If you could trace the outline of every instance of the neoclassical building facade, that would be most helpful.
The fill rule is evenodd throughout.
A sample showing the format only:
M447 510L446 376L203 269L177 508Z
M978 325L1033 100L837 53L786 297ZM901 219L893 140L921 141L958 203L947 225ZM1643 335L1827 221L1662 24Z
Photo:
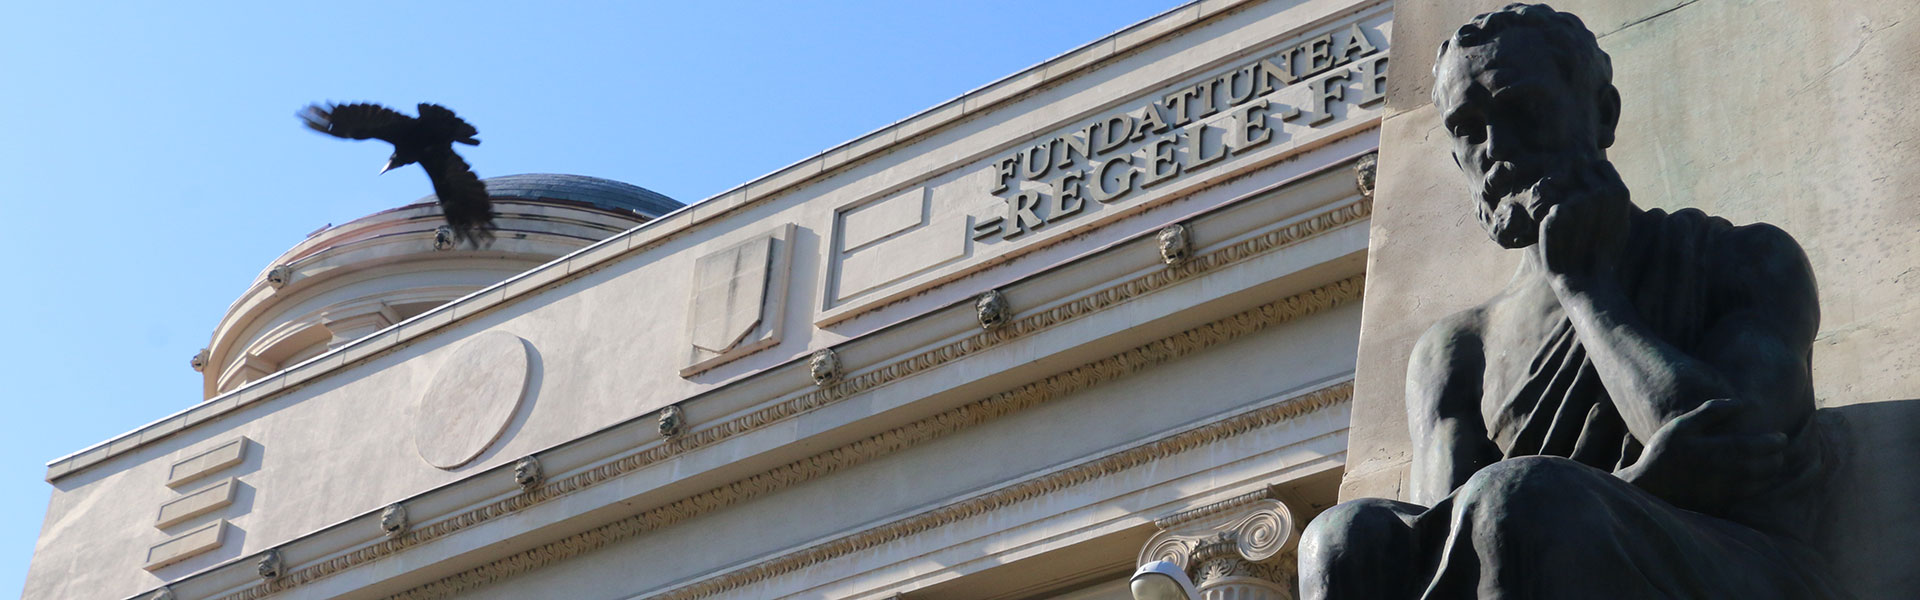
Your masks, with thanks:
M783 169L688 206L621 182L558 174L488 179L502 216L500 236L482 250L447 244L430 199L318 232L271 262L220 323L194 366L205 374L205 401L49 464L52 499L24 593L27 598L570 598L1121 599L1136 565L1164 558L1184 566L1211 598L1291 598L1296 530L1337 499L1344 470L1372 210L1373 167L1385 105L1394 5L1372 0L1193 1Z

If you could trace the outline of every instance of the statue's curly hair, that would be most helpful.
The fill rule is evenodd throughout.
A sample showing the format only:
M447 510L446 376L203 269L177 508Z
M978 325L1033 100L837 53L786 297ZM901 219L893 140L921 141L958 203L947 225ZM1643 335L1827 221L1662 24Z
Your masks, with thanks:
M1451 49L1478 46L1492 42L1500 35L1513 28L1531 28L1547 40L1545 50L1574 88L1598 94L1613 87L1611 57L1599 47L1596 36L1588 29L1580 18L1570 13L1558 11L1544 4L1513 3L1495 11L1478 15L1457 30L1450 39L1441 43L1433 68L1437 77L1442 59ZM1611 145L1611 132L1607 131L1603 145ZM1437 94L1440 89L1436 85L1431 92Z

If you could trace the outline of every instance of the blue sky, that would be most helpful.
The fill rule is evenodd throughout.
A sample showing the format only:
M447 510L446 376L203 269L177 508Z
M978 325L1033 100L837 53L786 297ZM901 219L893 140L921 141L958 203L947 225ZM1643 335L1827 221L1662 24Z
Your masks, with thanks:
M368 100L405 108L423 100L448 105L479 128L484 145L461 151L483 177L530 172L576 173L632 182L687 202L697 201L1175 6L1176 0L957 2L649 2L9 3L0 7L0 249L0 310L14 336L0 347L5 403L11 410L0 443L0 559L0 591L21 589L51 489L43 480L45 462L199 402L200 377L187 366L229 304L274 257L319 227L411 202L431 191L418 168L375 176L390 149L377 142L350 144L306 131L292 114L310 102Z

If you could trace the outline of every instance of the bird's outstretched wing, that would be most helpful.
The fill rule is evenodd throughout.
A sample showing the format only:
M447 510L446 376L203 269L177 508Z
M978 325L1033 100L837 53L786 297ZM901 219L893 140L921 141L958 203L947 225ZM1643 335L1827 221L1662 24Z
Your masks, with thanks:
M343 138L360 140L377 138L394 143L402 132L413 124L414 118L377 104L365 103L339 105L310 105L298 114L309 128L319 132Z
M448 150L429 154L419 162L428 173L446 221L459 240L476 246L492 237L494 215L486 188L470 167L458 154Z
M477 145L481 142L475 138L477 131L475 127L461 119L450 109L432 103L421 103L417 105L420 121L448 140L470 145Z

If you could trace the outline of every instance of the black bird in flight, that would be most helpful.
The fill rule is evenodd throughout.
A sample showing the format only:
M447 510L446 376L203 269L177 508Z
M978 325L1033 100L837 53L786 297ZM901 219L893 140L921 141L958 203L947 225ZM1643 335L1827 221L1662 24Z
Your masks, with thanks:
M477 129L455 115L453 111L435 104L418 103L419 117L411 117L381 105L369 103L338 104L310 105L297 114L307 126L321 133L352 140L379 139L393 144L394 150L381 173L410 164L420 164L429 177L447 223L457 238L475 246L492 237L494 213L484 184L452 147L453 142L478 146Z

